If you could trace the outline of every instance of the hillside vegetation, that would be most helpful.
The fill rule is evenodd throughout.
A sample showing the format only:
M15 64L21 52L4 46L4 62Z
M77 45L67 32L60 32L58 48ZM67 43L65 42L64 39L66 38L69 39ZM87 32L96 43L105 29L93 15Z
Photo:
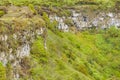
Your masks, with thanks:
M26 57L24 60L25 65L31 67L30 69L26 69L29 74L24 75L26 76L21 76L21 80L28 80L31 78L34 80L120 80L120 53L120 43L119 45L120 37L120 30L117 29L113 27L111 27L111 28L105 31L104 30L92 31L91 30L75 33L77 34L70 32L62 32L57 30L55 31L48 29L47 40L47 51L44 47L44 41L43 37L38 37L34 42L32 45L31 50L31 57ZM9 65L7 67L5 73L5 66L4 68L1 64L0 67L0 79L2 80L6 80L6 79L5 75L8 74L9 70L11 69ZM9 76L6 77L10 78Z
M35 80L119 80L120 78L120 62L119 64L120 58L120 47L119 43L120 37L120 30L118 30L113 27L105 31L101 30L93 33L90 32L92 31L79 32L75 34L70 32L69 33L65 33L57 31L56 33L50 30L48 30L47 45L47 50L44 50L43 45L43 41L40 37L33 43L31 52L33 57L33 61L37 62L36 63L36 66L31 70L31 74L34 79Z
M0 5L12 5L10 4L19 6L31 4L35 5L50 6L59 6L59 7L67 5L67 6L82 5L95 5L103 7L111 7L115 6L115 4L120 0L0 0Z
M4 10L0 10L0 16L4 16L1 18L4 22L3 23L1 19L0 33L5 34L3 33L7 33L9 34L21 31L21 32L26 30L26 32L29 27L32 31L41 27L45 29L46 29L46 31L43 35L39 36L35 36L36 39L34 40L32 44L30 44L31 47L30 56L22 59L23 61L22 65L23 69L20 70L20 80L120 80L120 42L120 29L116 29L115 25L110 27L110 28L104 30L102 29L91 29L89 30L87 29L83 31L79 31L74 27L71 28L69 32L64 32L61 30L59 30L55 27L59 24L55 21L51 22L47 14L43 10L42 15L38 16L39 12L34 8L37 5L39 5L39 9L41 9L41 7L47 7L47 9L51 9L53 7L57 7L59 8L64 7L75 6L73 7L87 5L91 6L93 5L101 7L101 9L105 9L113 7L115 7L117 1L119 2L119 0L4 0L0 0L0 5L8 6L12 5L19 6L27 6L29 7L31 11L31 15L27 16L29 17L23 17L27 15L27 13L22 17L18 17L11 19L11 17L6 17L5 12ZM10 76L12 75L12 68L9 62L5 67L0 61L0 80L11 80L14 78ZM16 46L17 41L10 40L13 45L9 45L16 48L17 44ZM13 28L11 33L9 29L3 28L7 26L4 23L7 19L6 23L8 28ZM67 10L66 13L61 15L68 15ZM66 23L70 26L70 21ZM22 9L17 10L22 12L23 7ZM45 41L46 43L46 49L45 46ZM34 23L30 23L30 21L32 22ZM8 25L11 24L11 26Z

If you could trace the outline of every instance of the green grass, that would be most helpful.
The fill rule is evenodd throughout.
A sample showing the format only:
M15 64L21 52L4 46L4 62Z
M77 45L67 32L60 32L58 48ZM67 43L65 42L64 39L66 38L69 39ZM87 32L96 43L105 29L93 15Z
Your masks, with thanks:
M65 33L57 31L58 32L53 32L50 30L48 30L47 45L47 56L49 57L43 57L49 62L45 63L39 62L40 61L36 58L34 58L37 63L35 67L30 71L32 71L32 75L34 79L34 80L38 79L39 80L107 80L111 79L113 80L120 79L120 71L119 67L120 63L119 64L120 58L120 53L119 55L120 49L119 50L120 45L119 44L120 36L114 37L114 39L111 35L107 36L107 40L105 36L109 34L101 33L92 33L92 35L89 31L87 32L81 32L76 34L70 33L72 32ZM36 42L35 40L36 45L35 47L39 48L38 45L43 44L39 38ZM33 55L37 55L42 54L44 53L41 53L37 54L31 54ZM39 58L42 58L42 56L40 57L39 55ZM110 28L109 30L106 30L109 32ZM38 48L37 51L39 52Z
M0 10L0 16L2 16L6 13L5 12Z
M10 5L11 4L19 6L32 4L35 5L48 6L52 6L54 7L57 6L55 7L68 6L83 5L95 5L99 6L103 9L107 8L111 8L112 7L116 5L114 4L118 1L116 0L0 0L0 5Z
M0 80L6 80L6 71L4 66L0 63Z

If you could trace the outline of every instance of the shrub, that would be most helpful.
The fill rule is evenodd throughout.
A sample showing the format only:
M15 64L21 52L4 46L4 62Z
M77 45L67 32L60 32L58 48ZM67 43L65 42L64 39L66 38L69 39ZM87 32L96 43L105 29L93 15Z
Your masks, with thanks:
M71 11L63 9L59 9L61 10L56 14L61 17L63 16L68 17L72 15Z
M48 56L43 44L43 40L44 39L40 38L34 42L32 46L31 51L32 55L38 59L39 59L39 61L43 63L46 62L47 62L47 60Z
M0 65L0 80L6 80L6 73L5 66L4 68L1 62Z
M114 27L110 27L106 32L106 36L107 38L114 37L118 37L120 34L120 30L113 26Z
M40 17L36 16L37 17L34 17L31 19L33 23L31 24L34 25L34 28L46 27L46 24L44 20Z
M74 24L72 20L70 19L65 19L64 23L65 21L65 25L66 24L71 27L75 25Z
M43 19L46 23L46 27L49 28L50 26L50 20L47 13L43 12L43 16L42 17Z
M46 23L46 27L54 32L55 32L58 24L59 23L55 20L51 22L47 14L47 13L44 12L42 18L43 16L43 18Z
M13 74L12 73L13 69L10 62L8 62L6 66L6 78L7 76L8 80L11 80L13 78Z
M37 14L37 11L35 9L33 4L29 4L28 6L32 12L33 14Z
M4 11L0 10L0 17L4 15L6 13Z

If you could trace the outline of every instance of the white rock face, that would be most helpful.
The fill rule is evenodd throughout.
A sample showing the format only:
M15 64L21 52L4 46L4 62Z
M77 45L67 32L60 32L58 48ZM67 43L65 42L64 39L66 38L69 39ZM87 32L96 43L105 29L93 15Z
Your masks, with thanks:
M7 55L6 57L5 52L1 52L0 55L0 62L2 62L4 66L7 64L8 60L7 59Z
M15 34L13 34L13 38L16 39L17 39L17 35Z
M95 16L95 17L91 19L91 16L89 14L86 16L82 13L76 13L77 12L73 11L72 10L73 14L71 17L67 17L72 20L77 29L83 30L81 29L83 29L95 27L97 30L98 28L98 27L102 29L108 28L112 26L120 27L120 17L119 16L120 14L117 14L110 12L107 13L101 12ZM58 24L58 29L62 30L66 32L70 31L69 30L69 26L64 23L65 17L59 17L55 15L56 16L51 15L53 16L50 16L50 20L53 21L54 20L58 21L59 25Z
M77 17L81 14L74 12L76 11L72 11L73 15L73 17Z
M108 21L108 25L110 26L114 26L119 27L120 25L120 19L112 18Z
M51 21L56 20L58 22L58 26L56 27L60 30L64 30L62 31L67 32L69 31L69 29L68 25L64 23L65 17L59 17L55 15L55 16L52 15L49 17Z
M114 15L115 14L111 13L106 14L111 18L115 17L114 16Z
M40 27L40 28L33 31L34 30L28 30L20 32L19 31L15 33L7 34L0 34L0 43L1 41L0 46L0 62L4 65L2 66L6 66L9 62L12 68L13 69L11 74L13 74L12 77L13 75L13 79L11 80L20 80L19 69L21 69L22 68L21 63L22 60L27 57L30 57L30 44L35 40L35 36L41 36L43 33L45 29Z
M92 26L90 27L95 26L97 29L97 27L106 28L112 26L114 26L119 27L120 25L120 21L117 16L116 18L113 13L109 13L105 14L106 13L101 13L97 15L94 19L91 20L87 19L89 20L85 23L87 23L85 26L84 22L77 22L76 20L76 24L81 24L80 30L83 25L85 27ZM80 16L78 17L83 17L81 16ZM108 16L108 17L107 18L107 16ZM88 18L89 18L89 17L88 16ZM74 20L74 19L73 18L73 20ZM77 18L77 20L78 20L78 19ZM81 19L81 21L82 21L82 20ZM90 24L89 25L89 23L90 23Z
M43 28L38 29L36 31L37 35L39 35L43 34Z
M23 46L19 47L16 54L17 56L15 57L22 58L28 56L29 56L30 52L30 48L29 44L24 44Z
M5 41L7 41L8 37L7 35L0 35L0 40Z
M13 55L12 53L12 49L10 49L9 53L3 52L0 53L0 62L2 62L3 66L6 66L9 61L15 61L11 63L11 65L13 68L13 75L14 73L13 78L14 76L13 80L19 80L19 76L20 78L19 73L18 71L17 73L17 68L20 67L21 59L25 57L29 57L30 55L30 48L29 44L25 44L21 46L17 49L16 54L17 55ZM18 58L18 59L17 60L17 58Z

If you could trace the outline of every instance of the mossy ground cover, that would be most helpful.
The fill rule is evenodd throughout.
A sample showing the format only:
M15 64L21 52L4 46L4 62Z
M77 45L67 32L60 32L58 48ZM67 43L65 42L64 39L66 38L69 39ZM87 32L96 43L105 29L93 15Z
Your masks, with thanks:
M120 0L0 0L0 5L12 5L10 4L18 6L28 5L27 6L30 4L36 5L47 6L47 7L51 6L56 7L67 6L71 6L80 5L78 6L85 5L95 5L99 6L103 9L106 8L110 8L114 6L115 6L116 2Z
M35 44L33 44L33 47L37 47L37 50L38 54L34 54L36 53L36 51L31 53L34 53L33 56L37 55L41 55L36 57L39 57L37 58L33 58L34 60L32 61L36 61L36 67L33 67L31 71L33 78L39 80L111 80L119 80L120 78L120 71L119 67L120 63L119 64L120 58L119 60L120 54L119 55L120 50L120 46L119 44L120 36L114 36L110 35L110 29L106 30L108 31L99 31L94 33L92 32L91 34L91 31L79 32L75 34L70 32L66 33L57 31L58 32L54 32L50 30L48 30L47 45L47 50L43 51L43 46L42 47L39 45L44 43L40 40L35 41ZM116 34L120 33L120 32L118 29L117 33L115 28L114 30L116 33ZM39 59L44 58L45 62L40 62L43 61ZM44 56L42 55L43 53L44 55ZM41 50L39 51L40 48Z
M1 62L0 65L0 80L6 80L6 72L5 68L2 64Z

